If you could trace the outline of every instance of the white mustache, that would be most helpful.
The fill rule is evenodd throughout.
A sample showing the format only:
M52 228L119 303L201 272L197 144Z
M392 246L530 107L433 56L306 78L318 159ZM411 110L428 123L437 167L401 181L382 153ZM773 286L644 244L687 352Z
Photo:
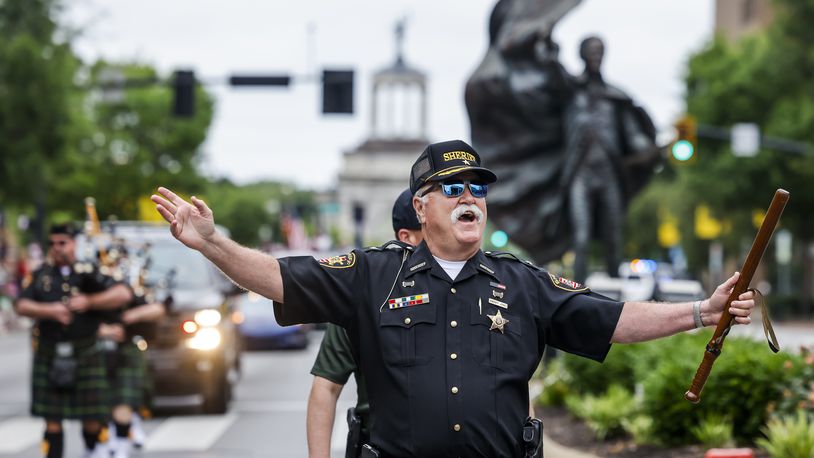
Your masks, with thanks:
M483 212L474 204L462 204L457 207L451 212L450 216L453 224L457 224L458 220L463 213L470 211L474 214L476 222L480 223L484 216Z

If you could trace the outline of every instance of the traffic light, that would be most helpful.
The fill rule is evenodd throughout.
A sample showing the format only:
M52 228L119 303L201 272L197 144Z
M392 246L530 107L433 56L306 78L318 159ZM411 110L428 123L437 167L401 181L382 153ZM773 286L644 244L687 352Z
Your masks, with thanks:
M672 145L671 150L671 157L674 162L684 164L694 162L697 151L697 121L693 116L685 115L675 123L676 134L676 139Z
M354 70L324 70L322 80L322 114L353 114L354 88Z
M188 70L178 70L174 72L173 85L174 94L173 109L173 115L177 117L190 117L194 116L195 108L195 92L196 80L194 71Z

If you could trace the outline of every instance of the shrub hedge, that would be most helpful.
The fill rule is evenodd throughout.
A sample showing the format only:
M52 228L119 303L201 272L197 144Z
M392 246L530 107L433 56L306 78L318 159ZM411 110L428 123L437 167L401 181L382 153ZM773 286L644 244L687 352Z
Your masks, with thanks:
M570 355L563 355L558 363L567 379L568 395L602 394L615 384L633 392L639 384L643 415L652 419L652 435L658 442L670 445L689 444L697 442L692 431L706 419L717 416L731 418L734 437L741 442L752 442L758 437L772 410L781 405L791 380L800 371L788 369L800 366L801 358L785 353L773 354L764 343L742 338L729 337L725 342L721 356L717 360L701 396L701 403L696 405L687 402L683 397L703 356L705 346L712 334L712 329L696 333L686 333L648 343L629 345L614 345L603 364ZM546 385L558 382L546 376ZM564 384L559 383L557 390L561 391Z

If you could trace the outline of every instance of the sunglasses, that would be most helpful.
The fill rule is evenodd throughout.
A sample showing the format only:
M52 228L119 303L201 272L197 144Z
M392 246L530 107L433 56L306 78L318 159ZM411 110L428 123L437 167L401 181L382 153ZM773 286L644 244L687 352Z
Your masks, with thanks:
M464 181L445 181L438 184L443 194L447 197L459 197L465 192L465 188L468 186L473 197L478 198L482 198L486 197L488 189L488 184L466 180Z

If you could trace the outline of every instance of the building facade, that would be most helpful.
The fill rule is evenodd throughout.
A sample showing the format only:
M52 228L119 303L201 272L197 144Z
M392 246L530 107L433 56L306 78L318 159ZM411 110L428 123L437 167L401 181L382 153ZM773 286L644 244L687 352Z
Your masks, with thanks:
M772 21L774 17L771 0L716 0L715 27L716 33L722 34L729 42L734 42L745 36L761 30L768 26Z
M343 153L338 180L337 197L339 208L339 229L343 243L361 246L377 245L394 238L391 215L393 203L400 193L408 187L410 167L427 144L427 79L423 72L406 65L401 48L404 28L403 22L396 26L397 52L395 62L374 75L372 86L370 134L359 146Z

